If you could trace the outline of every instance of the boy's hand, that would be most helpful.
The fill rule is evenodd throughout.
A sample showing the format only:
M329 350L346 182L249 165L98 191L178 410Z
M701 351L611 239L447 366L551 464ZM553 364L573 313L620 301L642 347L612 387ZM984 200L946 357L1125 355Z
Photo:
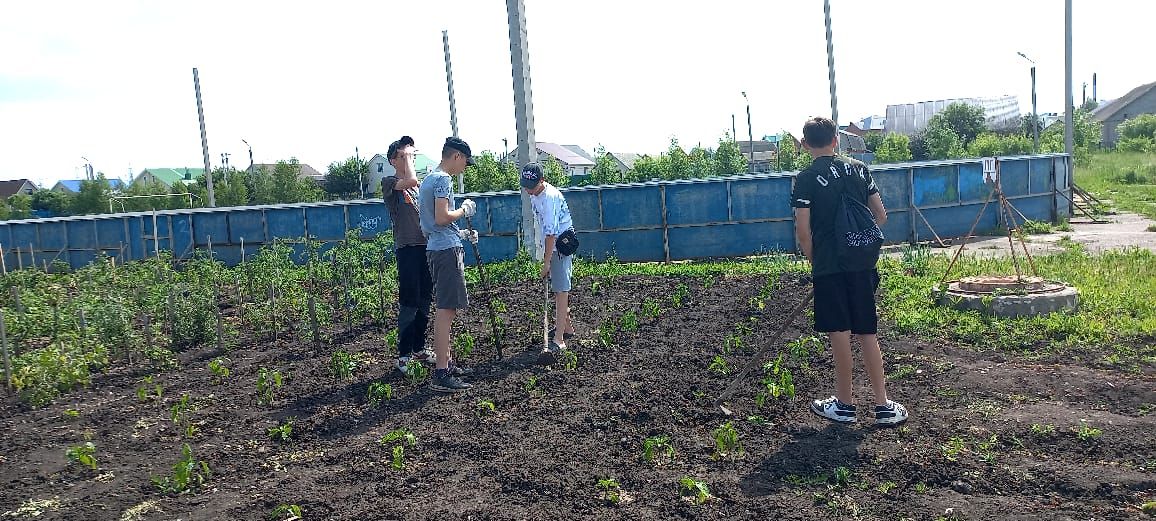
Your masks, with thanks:
M543 263L540 273L540 278L545 279L549 278L550 269L550 265L549 260Z
M478 243L479 233L475 230L467 229L459 230L459 236L463 241L467 241L471 243L476 245Z
M470 199L465 199L461 205L461 209L463 213L463 217L470 218L474 216L476 212L476 204Z

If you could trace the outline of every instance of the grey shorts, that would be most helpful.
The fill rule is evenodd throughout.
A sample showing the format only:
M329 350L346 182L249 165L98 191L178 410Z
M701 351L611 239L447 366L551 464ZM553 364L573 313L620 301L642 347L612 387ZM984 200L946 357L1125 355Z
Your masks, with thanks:
M464 251L462 247L456 247L443 250L430 250L426 252L427 261L434 288L434 297L437 309L446 309L463 310L468 307L468 300L464 275Z
M573 271L573 256L564 256L555 251L551 260L550 273L551 288L553 292L569 292L572 288L571 280Z

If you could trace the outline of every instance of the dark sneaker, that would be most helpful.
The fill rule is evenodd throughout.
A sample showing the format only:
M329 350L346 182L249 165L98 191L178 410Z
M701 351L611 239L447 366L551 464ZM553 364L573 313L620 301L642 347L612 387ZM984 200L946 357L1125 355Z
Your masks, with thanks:
M540 365L553 365L560 357L561 353L565 350L565 346L559 346L555 341L550 341L549 347L542 349L537 360Z
M570 340L577 334L572 332L573 333L564 333L563 337L566 342ZM551 328L548 333L548 337L552 339L555 338L556 328Z
M475 371L471 368L468 368L457 365L455 362L451 361L448 368L449 374L452 376L459 377L468 375L473 373Z
M461 380L447 371L439 377L437 374L431 378L430 387L434 391L446 393L454 393L464 391L472 388L472 385ZM436 371L439 373L442 371Z
M904 422L908 419L908 412L904 406L894 401L888 400L888 404L883 406L875 406L874 412L875 424L879 426L891 426L898 425Z
M436 354L431 351L427 349L423 349L412 354L411 358L416 361L427 364L434 364L436 361Z
M821 400L814 400L809 407L812 413L823 418L840 423L856 423L856 406L840 402L835 396L829 398Z

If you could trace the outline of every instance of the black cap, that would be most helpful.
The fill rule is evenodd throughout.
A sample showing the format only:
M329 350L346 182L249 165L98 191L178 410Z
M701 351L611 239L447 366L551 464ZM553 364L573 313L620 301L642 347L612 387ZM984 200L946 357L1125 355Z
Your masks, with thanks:
M408 136L402 136L401 138L390 144L387 153L387 159L392 161L398 151L406 146L413 146L415 143L412 137Z
M444 146L452 148L460 152L466 156L467 162L466 160L467 165L473 165L475 164L470 147L466 142L456 137L448 137L445 142Z
M520 175L520 184L523 188L530 189L536 188L542 180L544 175L541 166L537 163L528 163L522 167Z

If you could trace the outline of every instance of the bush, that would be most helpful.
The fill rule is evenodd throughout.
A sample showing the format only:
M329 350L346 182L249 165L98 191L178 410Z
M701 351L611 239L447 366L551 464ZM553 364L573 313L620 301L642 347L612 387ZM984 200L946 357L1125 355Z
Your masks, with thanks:
M929 126L924 135L929 159L937 160L963 157L965 152L959 136L952 129L942 126Z
M1142 138L1150 140L1156 139L1156 114L1144 114L1127 119L1118 125L1117 130L1122 138Z
M883 139L877 146L875 152L875 163L892 163L906 161L910 161L912 157L909 138L902 134L892 133L886 135Z
M1141 136L1135 137L1122 137L1117 143L1117 150L1121 152L1135 152L1156 153L1156 140L1153 138L1148 138Z

